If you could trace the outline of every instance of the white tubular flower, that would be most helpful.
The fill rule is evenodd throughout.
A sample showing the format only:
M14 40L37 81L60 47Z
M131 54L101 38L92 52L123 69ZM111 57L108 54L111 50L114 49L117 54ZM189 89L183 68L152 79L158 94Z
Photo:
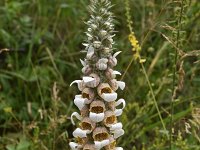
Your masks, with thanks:
M95 142L96 141L101 141L109 139L109 135L108 130L104 127L99 127L95 128L95 130L93 132L92 136Z
M98 87L97 89L98 95L106 101L109 102L115 101L117 98L117 93L113 91L108 83L101 83Z
M73 119L74 115L78 120L82 120L82 119L81 115L76 112L73 112L71 115L71 121L74 126L75 124Z
M105 107L105 103L104 105L103 101L93 101L90 105L90 112L89 117L92 121L96 122L100 122L103 121L105 114L104 115Z
M96 149L100 149L109 144L110 143L109 139L109 135L107 129L103 127L98 127L93 131L93 135L92 136L94 140L95 146Z
M108 140L99 141L101 142L97 141L94 141L95 145L95 148L99 150L105 146L109 144L109 140L107 139Z
M105 126L107 127L111 127L112 125L117 123L117 119L115 113L112 111L106 111L105 114L104 121L103 121Z
M106 58L103 58L99 59L99 60L96 64L97 69L100 70L106 70L108 66L107 65L108 59Z
M72 150L79 150L82 146L77 143L73 142L70 142L69 145L71 149Z
M73 132L73 136L77 138L80 137L78 138L82 138L87 137L87 134L91 131L87 130L83 130L79 128L78 128Z
M82 121L80 125L83 130L89 130L89 134L90 133L95 129L96 125L96 123L92 121L89 117L85 117Z

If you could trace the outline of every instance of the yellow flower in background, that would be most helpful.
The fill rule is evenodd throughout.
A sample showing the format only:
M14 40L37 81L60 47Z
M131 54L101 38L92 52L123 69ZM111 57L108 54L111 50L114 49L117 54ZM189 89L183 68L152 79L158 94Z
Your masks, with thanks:
M12 107L5 107L4 110L4 112L8 113L12 113Z
M129 35L129 40L133 48L132 47L132 51L135 53L133 55L135 60L139 60L140 63L143 63L147 60L145 59L141 59L140 53L141 49L141 46L140 46L138 41L135 36L134 32L131 32Z

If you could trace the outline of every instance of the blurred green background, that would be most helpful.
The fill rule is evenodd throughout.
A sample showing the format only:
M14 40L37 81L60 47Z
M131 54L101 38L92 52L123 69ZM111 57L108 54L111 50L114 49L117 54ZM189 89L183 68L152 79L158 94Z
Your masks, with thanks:
M75 86L69 88L69 85L72 81L81 77L81 65L79 59L86 55L80 52L83 48L82 43L85 38L85 33L87 26L83 23L89 19L89 12L86 10L90 0L0 0L0 49L6 48L10 51L1 51L0 57L0 150L69 150L68 143L73 140L72 131L76 128L71 123L69 117L73 111L79 111L73 104L73 100L78 91ZM147 60L144 65L158 104L164 122L168 131L172 128L173 134L173 150L200 150L200 101L200 68L198 53L189 53L195 50L200 50L200 0L130 0L130 8L135 34L142 46L141 56ZM123 114L120 118L124 125L125 133L118 141L118 145L122 146L126 150L165 150L169 149L170 141L166 136L166 131L164 131L151 95L150 90L140 65L138 62L133 62L127 71L125 71L132 58L131 46L128 39L129 31L127 27L126 14L124 0L111 0L114 5L112 10L116 16L115 20L116 30L118 31L115 39L116 43L115 47L122 52L118 58L118 65L116 69L125 74L123 79L126 83L126 88L123 92L119 92L120 97L126 99L127 105ZM177 49L177 42L180 50L185 54L192 55L184 59L183 69L186 74L177 73L175 76L175 85L179 85L181 80L183 87L177 93L174 104L173 127L170 121L171 100L173 88L173 72L175 52ZM178 55L177 71L179 69L181 55Z

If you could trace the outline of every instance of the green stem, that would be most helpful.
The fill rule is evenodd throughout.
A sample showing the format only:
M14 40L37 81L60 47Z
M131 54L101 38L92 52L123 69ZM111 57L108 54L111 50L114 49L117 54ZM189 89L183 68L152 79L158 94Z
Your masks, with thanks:
M159 116L161 122L164 130L167 131L166 128L166 127L162 118L158 105L156 100L155 95L152 88L150 81L145 68L143 64L144 63L141 63L142 69L144 74L149 87L151 94L153 98L153 101ZM169 139L168 135L167 133L167 136Z

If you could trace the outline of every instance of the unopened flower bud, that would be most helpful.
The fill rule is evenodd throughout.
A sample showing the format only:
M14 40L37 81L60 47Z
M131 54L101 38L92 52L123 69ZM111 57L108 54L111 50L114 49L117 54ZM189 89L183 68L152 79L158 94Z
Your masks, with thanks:
M100 41L99 41L94 41L93 44L94 47L98 49L99 47L100 49L101 43Z

